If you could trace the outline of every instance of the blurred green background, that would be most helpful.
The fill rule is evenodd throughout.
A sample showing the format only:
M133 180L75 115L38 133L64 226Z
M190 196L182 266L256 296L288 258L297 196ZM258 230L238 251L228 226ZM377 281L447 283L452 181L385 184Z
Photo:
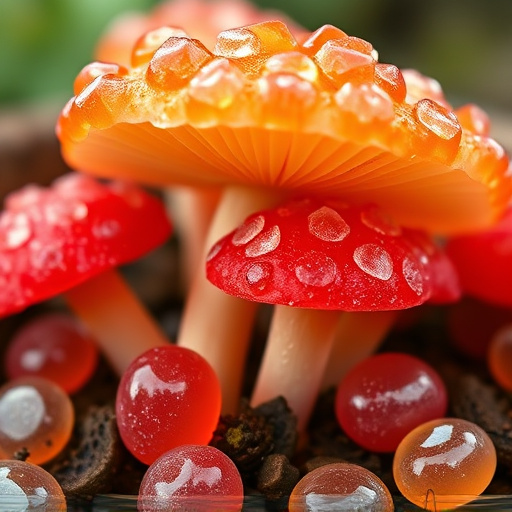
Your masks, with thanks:
M393 63L401 67L414 67L440 81L450 99L456 104L473 101L501 111L512 111L512 67L510 53L512 49L512 0L432 0L428 1L388 0L256 0L257 5L280 9L311 30L327 22L336 25L345 31L371 41L379 52L381 61ZM64 102L71 94L72 81L83 65L90 61L96 40L109 22L117 13L128 10L149 10L156 0L0 0L0 107L44 101Z

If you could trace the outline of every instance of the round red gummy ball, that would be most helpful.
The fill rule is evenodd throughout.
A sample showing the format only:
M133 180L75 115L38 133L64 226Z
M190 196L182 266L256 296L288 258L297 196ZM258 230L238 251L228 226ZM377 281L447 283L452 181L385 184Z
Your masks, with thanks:
M211 446L189 445L184 445L169 451L160 456L148 469L140 485L138 510L155 512L160 510L187 511L193 510L216 511L241 511L244 497L243 484L238 470L233 462L226 454Z
M5 357L5 369L9 378L13 379L24 376L37 376L46 378L53 381L68 393L74 393L86 384L96 369L98 354L97 347L91 336L77 320L67 315L60 313L50 313L40 316L24 324L15 334L8 346Z
M447 393L444 383L432 367L418 358L404 353L383 353L368 358L357 365L343 378L338 387L335 401L336 415L341 427L349 437L362 447L375 452L393 452L405 435L418 425L426 421L444 416L447 408Z
M143 463L150 465L161 455L171 449L184 444L208 444L217 425L221 408L221 393L219 381L213 369L205 359L192 350L172 345L151 349L135 359L122 376L118 389L116 401L117 422L122 440L131 453Z

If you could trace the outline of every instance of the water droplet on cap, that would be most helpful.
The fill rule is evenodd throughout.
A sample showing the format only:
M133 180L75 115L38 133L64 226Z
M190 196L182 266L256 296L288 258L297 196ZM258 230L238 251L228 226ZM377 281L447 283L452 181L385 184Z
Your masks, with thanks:
M276 249L279 245L281 239L281 235L280 230L278 226L273 226L272 228L265 232L261 234L251 242L247 246L245 250L246 256L251 257L255 257L266 254Z
M337 267L334 261L329 257L323 253L316 251L310 251L307 255L297 260L295 270L295 274L297 278L302 284L319 287L325 287L335 280L337 273Z
M252 293L261 293L266 290L268 285L272 283L273 270L272 266L268 263L264 262L259 262L254 264L253 264L247 269L246 274L246 280L250 288Z
M415 262L406 257L403 261L402 268L403 274L406 281L410 288L419 296L423 293L424 289L424 282L423 277L420 270Z
M32 229L27 215L23 213L12 214L6 213L2 216L3 232L3 244L6 249L17 249L26 243L32 235Z
M391 257L388 252L381 247L375 244L365 244L355 249L353 255L353 259L360 269L366 273L380 280L387 280L391 278L393 271L393 263Z
M239 246L244 245L248 243L261 233L264 227L265 223L265 219L263 215L259 215L245 222L237 229L233 235L231 240L234 246Z
M308 227L311 234L322 240L332 242L337 242L343 240L350 232L350 227L340 215L334 210L326 206L323 206L308 216Z

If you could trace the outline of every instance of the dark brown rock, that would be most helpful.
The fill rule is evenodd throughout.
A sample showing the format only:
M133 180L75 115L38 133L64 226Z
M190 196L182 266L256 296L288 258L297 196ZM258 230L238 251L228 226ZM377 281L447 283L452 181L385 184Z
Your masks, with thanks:
M282 454L271 454L265 458L258 474L257 485L258 490L269 500L274 501L289 495L299 480L300 476L299 469L291 464L288 458Z

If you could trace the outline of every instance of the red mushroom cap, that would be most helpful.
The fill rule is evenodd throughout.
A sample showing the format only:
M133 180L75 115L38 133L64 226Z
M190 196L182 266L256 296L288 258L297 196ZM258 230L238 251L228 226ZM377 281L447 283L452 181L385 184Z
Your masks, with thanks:
M460 279L463 291L472 296L491 303L512 308L512 208L509 208L503 218L493 228L474 234L456 237L449 240L446 247L446 252L456 266Z
M429 304L446 304L455 302L459 300L462 294L461 286L456 267L439 243L434 243L431 237L424 232L408 230L408 235L418 247L428 255L432 282L432 295L429 300Z
M166 240L171 232L171 226L163 206L157 198L134 186L117 182L105 184L83 175L71 173L56 180L52 186L47 188L30 185L10 194L6 199L5 209L0 216L0 315L8 315L65 291L99 273L140 257Z
M355 311L390 310L408 308L425 302L432 295L432 278L423 238L421 244L416 242L416 231L403 229L381 213L375 206L351 207L333 202L321 202L307 199L291 202L278 208L253 214L237 229L220 240L211 250L207 259L207 277L215 285L229 294L254 301L317 309Z

